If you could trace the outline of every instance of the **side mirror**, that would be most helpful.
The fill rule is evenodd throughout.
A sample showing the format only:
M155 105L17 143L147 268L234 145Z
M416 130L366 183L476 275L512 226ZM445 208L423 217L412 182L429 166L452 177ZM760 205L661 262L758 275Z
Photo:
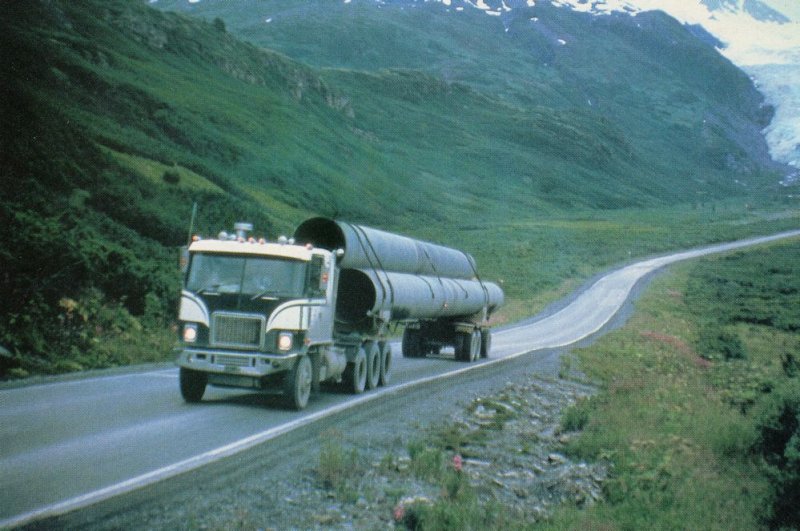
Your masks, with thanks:
M307 295L310 297L320 297L325 295L329 283L328 272L325 267L325 259L321 256L313 256L308 271L307 290Z

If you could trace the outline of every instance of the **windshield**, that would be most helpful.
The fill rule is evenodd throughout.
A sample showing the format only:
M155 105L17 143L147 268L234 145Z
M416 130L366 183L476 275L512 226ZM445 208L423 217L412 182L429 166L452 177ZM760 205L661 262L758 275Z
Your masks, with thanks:
M186 281L186 288L197 293L242 294L254 297L271 297L280 298L304 296L307 264L301 261L268 257L194 253L192 258Z

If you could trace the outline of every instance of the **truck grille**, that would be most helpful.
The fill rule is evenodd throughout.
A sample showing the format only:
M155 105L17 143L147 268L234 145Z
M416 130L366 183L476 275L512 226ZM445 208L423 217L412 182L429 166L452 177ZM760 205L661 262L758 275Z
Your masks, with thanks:
M211 346L251 349L259 349L263 343L263 336L265 325L265 318L259 315L216 313L212 315L211 338Z
M213 360L216 364L228 366L245 367L251 366L251 358L246 356L217 355L216 355Z

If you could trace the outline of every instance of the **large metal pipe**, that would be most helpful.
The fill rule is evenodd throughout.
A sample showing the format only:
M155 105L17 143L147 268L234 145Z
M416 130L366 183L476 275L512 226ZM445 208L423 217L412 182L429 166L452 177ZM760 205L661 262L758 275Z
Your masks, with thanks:
M459 250L341 221L318 217L304 221L295 231L294 238L299 244L310 243L317 247L330 250L343 249L344 253L339 262L341 269L358 269L395 272L446 278L471 279L477 276L475 262L472 256Z
M487 317L504 302L503 290L494 283L470 280L435 277L389 272L376 272L370 269L348 269L342 271L339 283L337 309L337 318L356 328L369 328L375 318L381 321L450 318L468 320L474 317Z

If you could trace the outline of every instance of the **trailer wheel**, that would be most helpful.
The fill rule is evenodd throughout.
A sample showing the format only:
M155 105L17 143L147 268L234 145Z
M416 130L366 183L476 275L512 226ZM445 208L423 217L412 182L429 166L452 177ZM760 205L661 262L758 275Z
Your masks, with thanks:
M455 343L454 347L455 357L456 361L468 362L470 359L469 349L471 345L471 333L457 332L455 336Z
M422 336L420 331L415 329L405 328L402 341L402 353L404 358L416 358L423 357L425 353L422 349Z
M477 329L471 332L460 332L456 334L455 351L455 356L456 360L464 362L472 362L477 360L480 354L481 344L481 338L480 333Z
M298 411L304 409L308 403L311 391L312 383L312 365L308 356L301 356L287 374L284 381L284 397L289 407Z
M482 343L482 339L480 331L477 329L471 333L470 342L469 361L472 362L476 361L480 358Z
M373 341L368 341L363 344L363 348L366 354L367 364L366 388L370 390L375 388L379 385L381 369L381 354L377 343Z
M354 394L361 394L365 389L367 377L367 358L363 348L359 348L353 362L348 362L345 372L345 384L347 389Z
M392 352L391 345L384 341L378 343L380 354L380 368L379 385L385 386L389 384L391 379L392 359Z
M185 401L189 403L195 403L200 402L205 391L208 379L207 374L202 372L192 370L181 367L179 373L180 391Z
M481 347L480 352L481 358L488 358L491 350L492 340L491 329L485 329L481 331Z

